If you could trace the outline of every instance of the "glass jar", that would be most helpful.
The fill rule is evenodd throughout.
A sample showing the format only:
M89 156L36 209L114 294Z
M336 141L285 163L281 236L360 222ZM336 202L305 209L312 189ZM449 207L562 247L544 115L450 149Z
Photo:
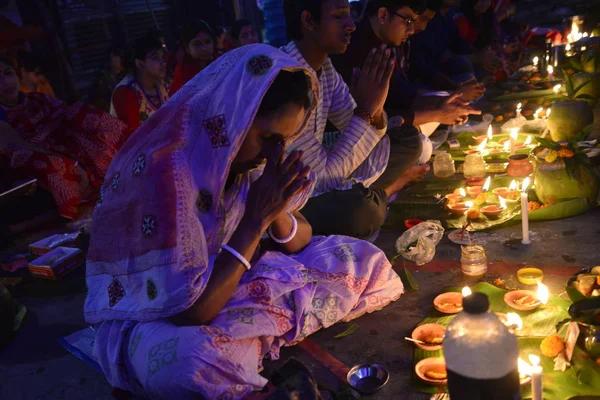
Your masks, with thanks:
M463 166L464 172L464 177L468 179L471 178L484 178L486 174L486 164L481 154L476 153L474 154L470 154L466 156L465 161Z
M467 276L473 278L478 278L484 276L487 272L488 266L487 259L484 248L478 245L466 245L461 247L461 271Z
M440 178L446 178L450 177L454 175L456 171L454 161L451 154L447 153L440 153L435 156L433 164L433 168L435 177Z

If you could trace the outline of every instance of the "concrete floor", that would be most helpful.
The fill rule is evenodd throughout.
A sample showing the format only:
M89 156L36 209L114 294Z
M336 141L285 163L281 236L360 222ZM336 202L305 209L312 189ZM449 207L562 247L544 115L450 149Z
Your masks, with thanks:
M111 389L101 374L63 349L56 341L60 338L86 327L82 313L85 291L84 269L80 268L57 282L30 278L17 293L17 299L28 307L28 315L16 338L0 355L0 398L5 399L111 399ZM412 346L402 340L431 308L431 300L444 287L464 284L464 277L456 271L440 273L418 271L413 273L420 285L420 290L406 294L398 301L380 312L365 316L355 321L361 327L354 335L334 340L333 336L346 330L351 324L340 324L312 336L312 340L324 348L345 364L351 366L361 362L377 362L389 369L391 376L389 384L370 398L383 399L398 399L401 392L403 399L424 399L430 397L413 391L409 383L412 370ZM600 209L595 209L584 215L562 220L531 223L533 244L527 247L520 244L520 225L516 224L489 232L476 234L485 242L485 248L490 261L518 262L541 266L549 265L588 266L600 264L597 241L600 233ZM282 361L293 355L308 365L322 379L331 380L332 376L302 350L295 348L282 350ZM459 260L461 248L444 238L437 248L436 259ZM398 233L382 233L376 243L390 254ZM564 283L564 278L550 278L551 287L556 294ZM281 365L281 360L269 368ZM494 277L486 276L488 281Z

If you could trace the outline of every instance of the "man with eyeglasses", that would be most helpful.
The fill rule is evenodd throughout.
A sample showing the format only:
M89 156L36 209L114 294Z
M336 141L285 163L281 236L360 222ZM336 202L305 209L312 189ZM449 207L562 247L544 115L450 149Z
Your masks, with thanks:
M404 127L407 135L411 126L418 126L434 122L450 125L464 123L470 114L480 114L460 99L463 93L446 98L421 98L418 86L409 82L405 73L403 50L400 46L404 45L415 32L415 28L419 17L418 13L427 9L424 0L371 0L367 5L364 17L353 34L352 39L347 51L342 55L331 58L335 67L347 83L351 82L353 74L362 64L370 49L379 47L383 45L398 50L398 54L395 71L391 79L389 92L385 105L385 109L390 119L395 116L401 116L404 121Z

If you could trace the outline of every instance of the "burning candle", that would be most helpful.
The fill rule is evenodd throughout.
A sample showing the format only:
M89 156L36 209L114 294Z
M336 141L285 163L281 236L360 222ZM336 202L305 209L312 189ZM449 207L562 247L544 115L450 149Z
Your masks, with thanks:
M571 50L571 46L568 42L565 47L566 52L569 52Z
M547 304L549 300L549 294L550 296L549 290L547 286L540 282L538 282L537 298L539 302L543 305Z
M520 103L518 103L516 110L516 117L519 118L521 117L522 104Z
M508 312L507 315L506 321L505 325L510 328L516 331L522 329L523 323L521 318L518 314L513 312Z
M539 62L539 57L535 56L533 59L533 65L537 67Z
M529 177L524 179L522 187L521 200L522 225L522 244L530 244L531 242L529 235L528 205L528 198L527 189L529 185L530 181Z
M498 197L499 199L500 205L500 207L502 210L506 209L506 199L505 199L502 197Z
M531 145L532 139L532 137L530 136L528 136L523 144L524 146L528 146Z
M543 108L541 108L537 109L534 113L534 118L535 120L539 119L540 114L544 111Z
M558 84L553 87L553 91L555 95L559 95L558 94L562 86L561 84Z
M584 32L582 36L583 37L585 38L589 36L590 35L586 32Z
M491 183L491 176L488 176L482 188L482 192L487 192L489 190Z
M519 128L512 128L510 132L510 155L514 155L515 153L515 147L518 136L519 130Z
M490 140L491 141L493 137L493 132L492 125L490 124L487 131L487 136L488 140Z
M517 188L517 182L514 180L512 180L509 186L509 191L515 191Z
M464 288L463 286L462 292L463 298L471 295L472 293L471 289L467 286L465 286Z
M553 79L553 75L554 69L552 65L548 65L547 68L548 76L549 80L551 80Z
M464 198L465 196L466 198L466 193L465 189L461 187L459 190L459 195Z
M542 367L538 364L540 364L540 357L532 354L530 354L529 359L532 364L531 369L531 374L532 380L531 379L532 396L532 400L542 400L542 371L543 373Z
M531 366L524 360L520 357L518 359L518 371L520 375L526 376L530 376L531 374Z
M487 145L488 140L487 136L482 142L481 144L477 146L477 151L480 151L478 152L483 153L484 150Z

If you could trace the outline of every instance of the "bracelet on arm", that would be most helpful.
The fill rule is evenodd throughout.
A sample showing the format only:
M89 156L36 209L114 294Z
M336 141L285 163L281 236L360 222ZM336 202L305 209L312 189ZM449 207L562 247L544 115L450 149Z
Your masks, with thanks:
M269 226L268 231L267 231L270 238L277 243L281 244L285 244L288 243L296 236L297 232L298 225L297 220L293 214L288 212L287 215L291 218L292 222L292 229L290 233L286 238L280 239L276 237L273 233L272 228L272 226Z
M361 108L357 106L354 110L354 115L364 120L369 125L373 125L374 123L374 118L372 115Z
M221 247L222 249L227 251L228 252L244 265L247 270L251 270L251 265L245 257L237 251L231 247L225 244L224 243Z

